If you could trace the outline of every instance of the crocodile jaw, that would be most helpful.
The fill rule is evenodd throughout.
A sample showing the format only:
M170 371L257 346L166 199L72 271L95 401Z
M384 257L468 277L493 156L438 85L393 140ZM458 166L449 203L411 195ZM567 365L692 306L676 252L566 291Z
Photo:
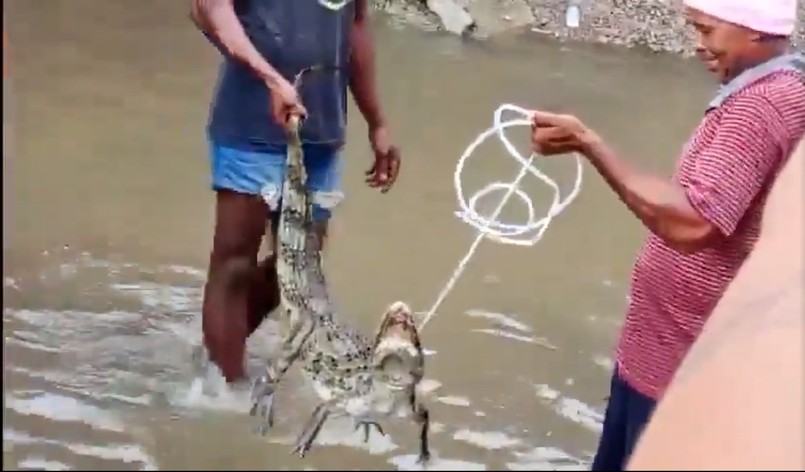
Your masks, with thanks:
M403 388L417 384L423 375L424 363L424 356L412 310L404 302L395 302L385 312L377 331L373 351L373 363L382 380L393 388Z

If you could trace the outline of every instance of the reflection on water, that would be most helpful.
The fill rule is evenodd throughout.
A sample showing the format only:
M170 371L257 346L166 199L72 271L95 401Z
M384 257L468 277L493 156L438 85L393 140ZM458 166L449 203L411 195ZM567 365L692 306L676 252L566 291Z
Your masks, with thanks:
M35 469L183 469L266 470L349 468L416 469L417 435L411 424L385 424L386 437L374 432L367 443L348 421L331 421L306 459L290 456L290 444L315 405L313 394L294 370L278 394L276 427L265 437L255 435L245 388L226 389L215 371L202 371L191 358L201 336L199 313L213 218L203 133L218 57L187 21L186 2L110 0L5 1L12 80L4 82L4 234L4 467ZM326 257L331 290L344 317L369 332L390 300L402 299L418 310L427 309L475 235L454 216L453 169L465 146L487 125L500 102L578 112L640 167L667 172L713 88L689 62L598 47L562 46L510 36L482 44L390 26L380 17L376 23L379 83L394 135L404 153L403 173L394 191L382 196L364 186L362 172L370 161L365 128L353 106L346 152L345 203L337 211ZM631 262L644 230L587 165L583 190L534 248L505 247L484 241L453 291L422 334L428 353L424 392L432 412L434 468L462 470L584 469L596 445L611 364L611 349L622 318ZM484 144L464 175L468 194L492 181L513 179L518 169L495 142ZM248 370L254 373L275 350L282 326L269 320L249 342ZM571 160L545 159L538 164L567 191L575 175ZM530 180L523 186L544 214L552 194ZM527 130L514 130L511 137L517 146L527 146ZM523 210L512 204L501 218L514 221Z

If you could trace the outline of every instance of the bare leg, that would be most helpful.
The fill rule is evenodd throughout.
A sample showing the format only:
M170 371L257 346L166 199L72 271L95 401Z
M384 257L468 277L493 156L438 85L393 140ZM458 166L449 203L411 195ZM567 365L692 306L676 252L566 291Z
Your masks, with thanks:
M244 364L245 344L248 333L248 304L250 280L256 267L256 259L268 209L259 197L220 189L216 196L216 220L215 233L202 309L202 327L204 335L204 343L209 353L210 360L220 368L227 382L233 382L245 377Z

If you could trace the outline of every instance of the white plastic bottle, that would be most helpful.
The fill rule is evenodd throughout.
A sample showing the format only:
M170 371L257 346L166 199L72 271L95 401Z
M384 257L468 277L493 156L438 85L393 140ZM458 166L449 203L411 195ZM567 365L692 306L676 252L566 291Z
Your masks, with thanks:
M568 28L578 28L580 25L581 9L578 0L570 0L567 7L565 17L565 23Z

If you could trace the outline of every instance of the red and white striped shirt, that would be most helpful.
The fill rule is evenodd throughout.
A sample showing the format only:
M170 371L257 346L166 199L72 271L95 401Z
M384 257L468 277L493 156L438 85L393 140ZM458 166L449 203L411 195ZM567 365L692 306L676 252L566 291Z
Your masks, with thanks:
M656 235L649 235L636 260L632 276L629 306L616 353L619 375L636 390L654 399L661 397L703 325L744 261L758 237L762 207L771 183L805 131L805 77L799 72L786 70L774 72L738 90L717 107L707 112L679 161L674 178L685 190L692 206L721 232L719 239L707 248L692 254L681 253L671 248Z

